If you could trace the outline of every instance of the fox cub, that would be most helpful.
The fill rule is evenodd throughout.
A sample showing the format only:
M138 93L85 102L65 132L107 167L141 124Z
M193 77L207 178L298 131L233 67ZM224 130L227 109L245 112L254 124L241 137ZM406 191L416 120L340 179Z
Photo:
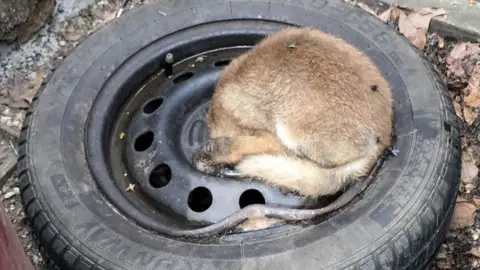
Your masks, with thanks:
M214 173L219 165L230 164L241 177L253 178L307 197L314 197L333 194L358 177L364 176L391 142L392 122L392 96L390 86L370 59L358 50L341 39L315 29L289 27L266 37L253 48L232 61L221 74L214 91L211 105L206 117L211 138L194 154L193 163L197 169L206 173Z

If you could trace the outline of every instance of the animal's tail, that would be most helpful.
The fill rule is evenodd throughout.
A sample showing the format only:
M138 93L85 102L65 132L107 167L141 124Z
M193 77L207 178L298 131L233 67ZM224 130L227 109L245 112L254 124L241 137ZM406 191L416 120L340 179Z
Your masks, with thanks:
M259 178L271 185L276 186L282 186L295 191L305 196L316 197L323 195L333 194L340 190L346 183L354 177L364 175L368 169L368 164L367 159L360 159L338 167L330 168L321 168L315 163L311 161L292 156L265 154L259 154L257 155L247 156L236 165L236 169L241 176Z

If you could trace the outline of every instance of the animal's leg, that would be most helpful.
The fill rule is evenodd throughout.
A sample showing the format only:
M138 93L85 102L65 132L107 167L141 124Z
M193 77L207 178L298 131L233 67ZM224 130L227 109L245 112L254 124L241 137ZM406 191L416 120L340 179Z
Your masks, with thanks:
M207 173L214 173L216 165L227 164L235 164L237 163L246 156L254 154L265 153L279 154L284 153L287 151L285 147L273 134L266 132L256 132L257 134L253 135L230 137L219 137L213 138L206 142L195 154L193 158L193 162L196 168Z

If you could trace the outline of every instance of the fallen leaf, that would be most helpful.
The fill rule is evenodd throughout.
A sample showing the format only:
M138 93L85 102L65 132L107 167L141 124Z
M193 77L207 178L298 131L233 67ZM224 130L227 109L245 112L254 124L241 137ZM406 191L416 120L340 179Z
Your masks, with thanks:
M464 101L466 105L476 108L480 107L480 91L478 90L471 92L466 96Z
M458 117L462 119L464 118L463 114L463 110L461 106L458 102L454 100L454 106L455 112Z
M450 88L457 89L462 89L466 86L471 75L475 69L475 65L480 54L480 43L470 43L460 43L455 46L450 53L446 56L447 78L447 83Z
M105 12L102 16L101 18L103 19L104 23L106 23L112 20L117 17L117 12Z
M391 4L389 8L385 11L378 15L377 17L381 20L388 23L392 23L396 22L399 18L401 14L407 15L408 14L412 12L413 10L408 8L402 7L395 4Z
M454 230L469 227L474 225L475 221L475 219L474 214L477 209L475 205L465 202L460 202L455 205L455 207L450 228Z
M443 49L445 45L445 39L439 36L438 39L438 48Z
M477 207L478 208L480 208L480 197L473 197L473 199L472 199L474 203Z
M471 262L471 268L469 269L479 269L480 267L480 260L478 259L473 259Z
M446 259L447 257L446 252L444 251L439 251L437 254L436 259Z
M480 247L474 247L470 250L470 254L474 255L476 257L480 258Z
M31 74L35 76L32 78L25 74L19 73L15 74L13 78L13 84L9 91L9 97L8 101L2 102L13 108L19 108L24 109L28 108L38 90L41 86L43 82L44 78L44 71L38 71L38 72Z
M476 186L470 183L469 183L465 185L465 193L469 194L476 189Z
M477 114L473 111L471 107L465 106L463 109L463 117L465 121L469 126L472 125L475 120L477 116Z
M475 161L466 161L462 160L461 179L461 181L465 184L476 184L477 176L479 172L479 168L475 165Z
M133 192L135 188L135 184L129 184L125 191L129 192Z
M426 36L430 22L433 17L446 14L446 11L443 9L423 8L408 15L401 13L399 19L399 31L406 37L419 49L423 49L426 43L427 38Z
M473 71L468 82L467 89L466 91L469 93L465 99L465 104L469 106L477 108L480 107L480 61L477 61Z

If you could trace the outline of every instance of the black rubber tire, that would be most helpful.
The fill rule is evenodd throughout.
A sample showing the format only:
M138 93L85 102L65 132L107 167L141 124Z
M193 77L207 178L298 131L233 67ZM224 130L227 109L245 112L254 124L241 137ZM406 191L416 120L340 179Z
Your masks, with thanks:
M430 261L436 249L443 240L453 211L460 175L460 139L457 119L445 87L431 67L405 39L388 26L364 11L339 1L332 0L328 2L306 0L234 1L198 0L172 1L161 0L124 15L89 37L65 60L33 102L22 129L18 173L21 183L21 196L27 215L44 250L60 269L367 269L423 269ZM395 96L396 111L401 111L403 115L396 115L397 146L401 154L383 167L377 178L361 200L322 224L298 229L291 234L275 235L266 240L235 245L203 245L173 240L143 229L125 218L109 204L98 189L88 169L83 145L75 145L75 141L83 138L86 120L93 96L86 90L104 83L113 71L99 66L113 67L149 42L185 27L217 20L229 20L238 18L262 18L268 20L278 20L300 25L309 25L335 33L357 33L348 37L355 43L355 35L369 40L362 49L367 50L372 46L381 53L374 60L382 65L394 87L405 89ZM122 50L113 50L121 42L126 43ZM92 214L92 207L100 207L104 210ZM133 32L137 37L133 40L128 38Z

